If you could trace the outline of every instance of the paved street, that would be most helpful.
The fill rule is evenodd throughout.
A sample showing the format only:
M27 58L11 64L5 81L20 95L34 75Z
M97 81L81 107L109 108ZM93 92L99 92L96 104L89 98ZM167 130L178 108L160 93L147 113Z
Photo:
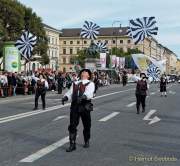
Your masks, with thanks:
M62 106L60 100L62 96L52 93L47 95L47 110L42 110L32 111L34 101L33 96L21 96L17 98L4 99L0 99L0 166L89 166L180 166L180 111L178 103L180 96L180 84L168 84L168 98L160 97L159 89L157 84L150 85L149 97L147 99L147 105L146 112L139 115L136 114L135 99L135 84L130 84L124 88L122 85L112 85L108 87L104 87L99 90L97 96L93 101L94 105L94 110L92 113L92 134L91 145L89 149L83 149L83 145L82 124L78 127L77 150L71 153L66 153L65 149L68 145L68 132L67 128L69 123L69 104Z

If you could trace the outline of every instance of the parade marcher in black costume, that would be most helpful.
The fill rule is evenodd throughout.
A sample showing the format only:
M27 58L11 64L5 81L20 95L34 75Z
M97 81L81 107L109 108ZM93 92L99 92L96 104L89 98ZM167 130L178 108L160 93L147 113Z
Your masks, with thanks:
M43 75L40 75L39 78L33 78L36 79L35 94L35 105L34 110L37 110L38 108L38 100L41 95L41 97L43 110L44 109L46 108L46 103L45 99L47 88L48 90L48 85L47 81L43 78Z
M127 75L126 71L123 71L122 80L123 86L126 86L128 78L127 79Z
M99 80L98 73L96 72L94 72L93 83L94 81L95 87L94 96L96 96L96 93L98 89L99 85Z
M160 80L160 88L161 96L163 96L163 93L166 98L167 96L167 89L166 88L167 84L167 80L165 75L163 75Z
M139 80L138 81L136 87L136 93L135 91L136 95L136 102L137 114L141 113L140 112L140 103L142 106L142 112L145 112L145 108L146 104L144 103L146 103L146 99L148 87L146 80L147 78L145 74L143 73L140 74L141 79Z
M80 73L80 80L77 81L73 83L70 89L64 96L62 100L62 104L64 104L65 101L70 100L71 100L70 117L70 124L68 128L69 132L70 145L67 149L66 151L69 152L71 152L76 149L76 143L77 127L79 123L80 117L82 120L82 121L84 129L83 131L84 139L85 145L84 143L84 148L88 148L89 146L90 135L91 121L91 111L93 110L93 106L91 102L91 100L93 97L95 87L93 82L89 81L91 80L91 71L87 69L83 69Z
M62 74L63 73L59 72L57 78L58 90L58 94L62 94L63 84L64 86L65 79Z

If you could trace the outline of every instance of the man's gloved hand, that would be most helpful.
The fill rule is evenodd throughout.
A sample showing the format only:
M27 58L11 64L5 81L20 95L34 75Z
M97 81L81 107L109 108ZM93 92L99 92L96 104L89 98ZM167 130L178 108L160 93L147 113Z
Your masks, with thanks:
M79 105L83 100L87 100L87 96L85 95L80 96L82 97L78 97L77 102Z
M62 99L62 105L64 105L64 102L68 101L68 97L66 96L65 95Z

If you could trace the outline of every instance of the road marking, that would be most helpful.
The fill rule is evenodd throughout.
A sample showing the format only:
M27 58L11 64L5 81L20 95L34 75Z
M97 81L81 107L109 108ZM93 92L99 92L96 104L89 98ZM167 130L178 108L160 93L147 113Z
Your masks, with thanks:
M171 91L169 91L169 94L175 95L176 93L177 92Z
M127 90L115 92L103 95L95 97L94 99L102 98L108 96L121 93L123 92L132 91L130 90L134 90L136 89L132 88Z
M150 95L155 95L156 92L151 92Z
M28 96L26 96L22 97L24 96L20 97L16 97L12 99L13 98L7 99L3 99L5 100L0 101L0 104L4 104L13 102L22 101L29 100L30 99L34 99L34 94L31 96L26 97ZM56 94L50 94L52 93L48 94L48 97L52 97L58 95Z
M67 104L58 106L56 106L50 107L45 110L38 110L25 113L17 114L18 115L9 116L4 118L0 118L0 124L3 123L13 121L18 119L22 119L23 118L28 117L39 114L44 113L51 111L52 111L65 107L70 105L70 103Z
M53 121L57 121L63 119L64 118L68 118L68 116L64 115L65 116L60 116L56 117Z
M150 125L154 123L159 122L161 119L156 116L153 118L149 118L156 112L158 111L156 110L150 110L147 114L143 119L143 120L150 121L148 124Z
M20 162L30 163L35 161L39 159L53 151L60 147L69 142L69 136L66 137L54 143L53 144L46 147L40 150L33 154L32 154L29 156L19 161Z
M128 107L132 107L137 104L135 103L137 102L133 102L125 106Z
M104 122L109 120L110 119L118 115L120 113L118 112L114 112L105 117L99 120L100 122Z
M34 115L38 115L39 114L48 112L57 110L58 109L63 108L71 105L69 104L71 103L68 103L64 105L59 105L47 108L46 110L40 110L32 111L24 113L22 113L6 117L2 118L0 118L0 124L12 121L19 119L26 118L24 117L29 117ZM96 99L102 98L108 96L120 93L130 91L135 89L133 88L134 89L123 90L125 91L120 91L116 92L103 95L95 97L93 100Z

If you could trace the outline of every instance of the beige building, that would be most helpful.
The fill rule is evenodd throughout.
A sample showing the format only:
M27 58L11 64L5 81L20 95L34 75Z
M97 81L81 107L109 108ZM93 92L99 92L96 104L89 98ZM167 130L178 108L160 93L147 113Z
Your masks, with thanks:
M138 49L143 53L157 60L166 60L166 73L168 74L173 73L176 71L176 67L175 69L177 59L176 55L170 50L162 45L155 39L151 37L152 38L147 38L142 42L141 42L137 45L135 45L131 38L127 36L127 27L112 27L110 28L102 28L100 29L100 33L96 42L98 41L102 41L102 42L106 41L108 49L111 50L111 48L116 47L123 50L123 51L127 53L128 49ZM70 62L71 57L76 56L77 56L78 49L79 50L89 47L91 40L86 39L82 39L80 36L81 29L80 28L76 28L74 29L62 29L60 37L60 55L59 53L60 61L60 70L65 71L70 71L73 66Z
M81 29L79 28L75 28L77 29L62 29L62 32L60 36L60 70L65 71L70 71L73 66L74 65L70 63L70 60L72 56L77 56L77 52L82 49L85 48L89 47L91 40L81 38L80 35ZM141 47L142 47L143 49L142 44L138 45L134 45L132 39L127 36L127 28L125 27L121 28L101 28L100 30L100 34L97 39L96 42L100 41L104 42L106 41L107 42L107 46L109 50L114 47L121 49L126 52L129 50L127 49L133 49Z
M50 61L49 65L43 66L38 62L40 61L35 61L29 62L26 66L26 70L29 71L33 70L37 70L41 68L44 68L52 70L58 70L59 68L59 41L60 31L56 29L45 24L44 23L44 27L48 40L48 49L47 53L49 57ZM24 70L24 67L21 69ZM36 57L36 56L37 55L33 56Z
M176 66L176 74L180 76L180 59L177 59Z

